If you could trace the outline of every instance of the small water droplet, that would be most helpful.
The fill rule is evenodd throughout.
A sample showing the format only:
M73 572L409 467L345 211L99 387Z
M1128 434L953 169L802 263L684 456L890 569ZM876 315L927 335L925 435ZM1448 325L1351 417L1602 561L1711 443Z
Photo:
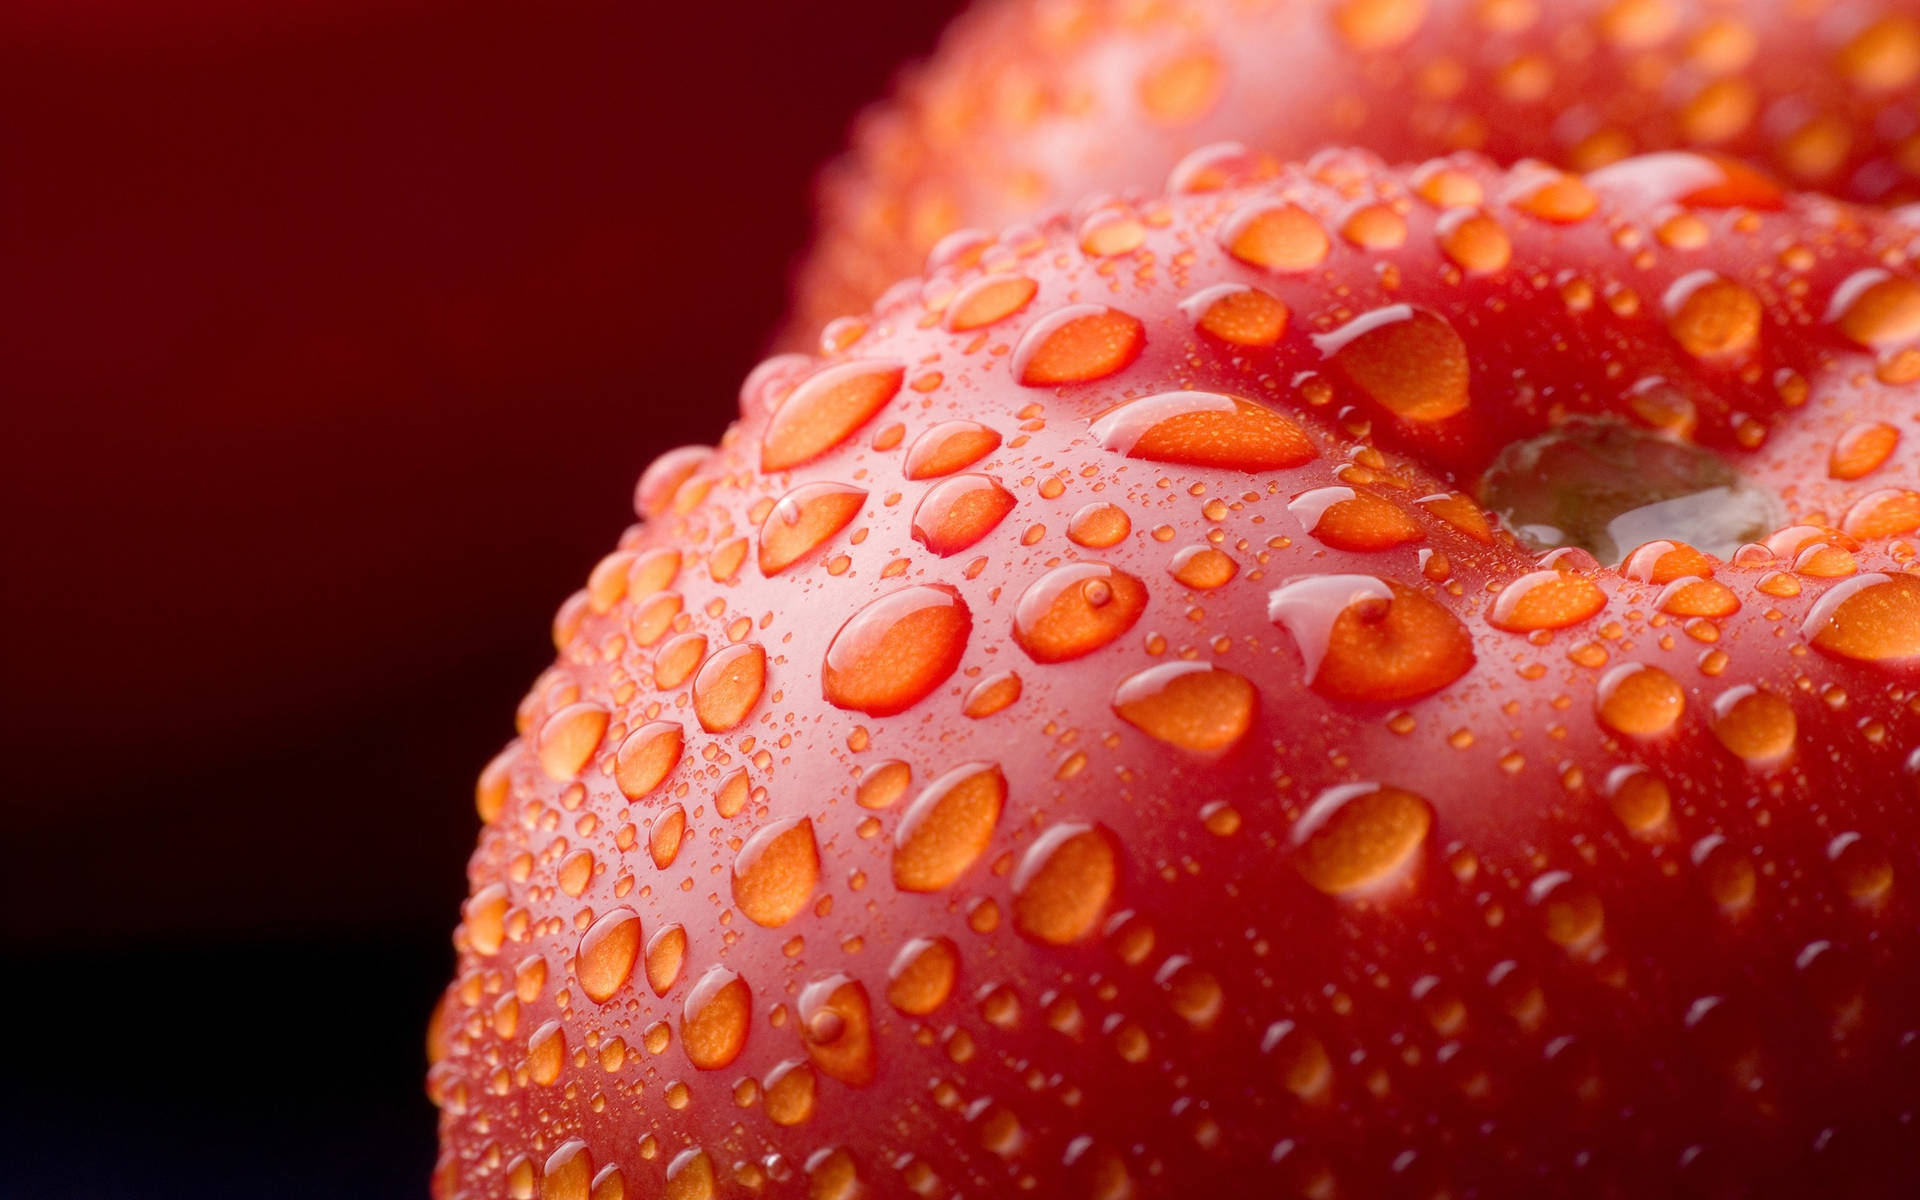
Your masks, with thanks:
M1213 546L1197 545L1187 547L1176 554L1170 565L1171 575L1183 586L1197 590L1211 590L1225 585L1238 574L1239 565L1231 556Z
M1761 301L1750 289L1704 269L1679 278L1669 288L1664 297L1669 332L1686 352L1698 358L1717 359L1739 356L1751 350L1759 339L1763 315Z
M650 987L656 996L664 996L678 980L683 970L688 946L688 938L684 927L679 924L670 924L658 930L646 943L644 969Z
M1131 532L1131 521L1124 510L1110 503L1099 502L1083 507L1074 514L1068 526L1068 537L1074 544L1088 548L1105 549L1117 544Z

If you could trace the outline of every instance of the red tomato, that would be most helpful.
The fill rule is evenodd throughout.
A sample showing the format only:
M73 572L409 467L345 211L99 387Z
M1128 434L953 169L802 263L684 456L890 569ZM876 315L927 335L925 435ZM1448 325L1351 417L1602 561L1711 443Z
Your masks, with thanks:
M1166 199L1096 200L1030 228L950 245L923 279L834 331L832 354L773 358L751 376L720 446L666 455L640 481L636 524L554 622L559 657L520 708L520 735L480 777L482 831L428 1078L443 1111L438 1196L1370 1196L1894 1195L1916 1159L1920 686L1914 381L1920 374L1916 228L1889 216L1780 192L1695 155L1633 160L1581 177L1460 157L1402 170L1338 152L1259 181L1201 178Z

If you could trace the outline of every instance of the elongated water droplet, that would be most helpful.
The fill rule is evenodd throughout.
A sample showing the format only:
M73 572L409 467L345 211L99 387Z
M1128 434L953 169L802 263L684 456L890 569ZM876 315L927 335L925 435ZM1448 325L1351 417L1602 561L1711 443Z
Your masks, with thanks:
M1146 342L1144 326L1138 319L1120 310L1098 305L1073 305L1051 312L1028 328L1016 347L1011 366L1016 379L1025 386L1040 387L1088 382L1115 374L1137 359Z
M756 643L738 643L715 652L701 668L694 680L693 691L695 714L703 729L711 733L724 732L740 725L758 704L765 685L767 659L765 649Z
M944 323L947 329L954 332L970 331L990 326L1023 310L1031 301L1038 290L1038 283L1030 277L1019 275L989 275L963 286L954 296L947 307Z
M993 530L1015 508L1015 497L996 481L984 475L964 474L945 479L927 492L915 510L911 530L912 536L934 554L944 557L957 553L973 545Z
M902 946L889 968L887 998L895 1009L908 1016L924 1016L938 1009L951 995L959 968L959 952L955 943L946 937L913 938Z
M681 759L684 743L683 729L677 722L657 721L640 726L623 739L615 755L615 780L623 795L630 800L637 800L651 793L671 774Z
M1285 332L1290 314L1284 302L1264 291L1245 284L1224 283L1207 288L1183 301L1180 307L1199 331L1232 345L1248 347L1262 347L1274 345Z
M1113 709L1122 719L1159 741L1201 755L1219 755L1236 745L1251 728L1258 692L1244 677L1210 664L1198 662L1163 663L1130 676L1119 685L1113 697Z
M990 843L1007 796L1007 780L998 765L976 761L959 766L934 779L909 806L895 832L891 874L897 887L908 892L933 892L948 887L968 870Z
M1836 290L1829 309L1829 318L1843 336L1861 346L1877 349L1898 345L1920 339L1920 282L1894 275L1876 267L1854 273Z
M1504 631L1521 633L1562 629L1586 620L1603 610L1607 603L1606 593L1585 576L1548 568L1526 574L1508 584L1496 597L1486 614L1489 624Z
M1332 332L1315 338L1316 345L1356 390L1397 417L1423 423L1444 420L1464 412L1469 407L1469 359L1464 341L1446 320L1430 312L1407 305L1394 305L1363 314Z
M1289 503L1289 510L1316 540L1334 548L1362 552L1379 551L1421 540L1425 531L1403 507L1379 495L1345 486L1334 486L1315 489L1302 494Z
M973 421L953 420L935 425L920 435L908 450L903 470L907 480L920 480L947 475L966 467L990 454L1002 444L1000 433Z
M1090 432L1107 449L1138 460L1261 473L1301 466L1316 456L1311 442L1299 424L1273 410L1241 398L1213 392L1177 391L1131 400L1099 418Z
M1231 214L1221 226L1220 242L1233 257L1244 263L1278 273L1297 273L1313 269L1325 261L1331 247L1331 240L1324 226L1313 216L1297 205L1285 202L1256 201Z
M942 585L916 585L886 595L864 606L835 633L826 653L821 682L826 700L840 708L881 716L902 712L923 699L953 675L964 653L972 627L971 611L955 589Z
M868 495L864 489L834 482L812 482L791 491L777 503L760 529L758 563L763 574L773 576L785 570L812 552L841 530L857 516Z
M835 448L878 413L899 391L906 371L902 363L876 360L856 360L827 366L801 382L770 417L761 442L761 471L769 473L786 470L810 461Z
M1132 627L1144 609L1147 598L1146 586L1136 577L1101 563L1081 562L1058 567L1040 578L1021 595L1014 618L1014 639L1036 663L1056 663L1076 659L1108 645Z
M610 714L604 706L590 702L580 702L565 707L552 714L542 726L537 738L538 755L543 772L555 780L564 781L574 779L593 757L609 724Z
M726 966L717 965L710 968L691 988L683 1005L681 1028L682 1045L693 1066L703 1070L714 1070L727 1066L737 1057L746 1042L752 1011L751 991L745 980Z
M1893 575L1870 573L1851 578L1830 588L1815 604L1802 624L1802 633L1814 647L1833 656L1865 662L1896 662L1920 658L1920 578L1905 574Z

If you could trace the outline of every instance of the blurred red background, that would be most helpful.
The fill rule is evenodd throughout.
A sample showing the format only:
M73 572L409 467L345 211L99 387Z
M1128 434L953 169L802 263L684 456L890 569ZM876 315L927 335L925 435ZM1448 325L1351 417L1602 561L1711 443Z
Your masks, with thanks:
M444 974L472 835L471 778L507 737L518 694L548 659L547 618L629 519L632 481L660 449L718 435L784 301L786 267L805 243L810 175L902 60L924 52L956 4L851 0L667 6L620 0L533 5L492 0L15 0L0 7L0 409L6 413L5 782L0 954L38 1015L0 1095L3 1172L33 1197L255 1194L265 1172L276 1195L424 1195L433 1119L419 1092L421 1023Z

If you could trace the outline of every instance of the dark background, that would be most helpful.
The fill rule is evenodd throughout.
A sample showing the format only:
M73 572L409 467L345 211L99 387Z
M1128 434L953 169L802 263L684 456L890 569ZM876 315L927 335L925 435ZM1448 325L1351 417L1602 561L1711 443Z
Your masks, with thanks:
M421 1091L423 1021L445 977L474 827L472 778L511 733L513 705L550 656L549 615L629 521L632 482L657 451L718 435L784 301L786 267L805 243L810 175L902 59L924 53L954 3L892 0L670 4L644 0L9 0L0 6L0 705L0 977L11 1012L0 1060L0 1191L11 1197L424 1197L435 1118Z

